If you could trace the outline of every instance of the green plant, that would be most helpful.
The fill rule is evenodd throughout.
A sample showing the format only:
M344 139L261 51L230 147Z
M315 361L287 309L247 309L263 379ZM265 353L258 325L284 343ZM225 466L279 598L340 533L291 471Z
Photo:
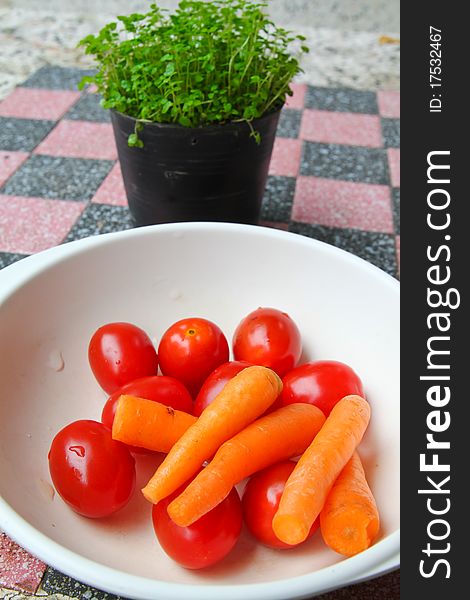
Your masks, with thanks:
M175 123L191 127L241 120L249 122L281 106L290 92L289 84L295 75L301 71L299 61L301 54L309 50L303 43L305 38L274 25L265 12L267 2L255 2L248 0L217 0L210 2L198 0L182 0L172 15L152 3L147 14L135 14L117 17L117 22L108 23L97 35L89 35L79 42L87 54L94 55L98 70L95 75L84 77L80 87L93 83L102 95L104 108L111 108L145 122ZM137 130L129 139L129 145L141 145Z

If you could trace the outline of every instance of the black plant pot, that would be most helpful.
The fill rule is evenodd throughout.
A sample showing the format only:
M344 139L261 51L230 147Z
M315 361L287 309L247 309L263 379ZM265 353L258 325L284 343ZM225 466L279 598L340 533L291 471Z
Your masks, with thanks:
M110 112L130 211L137 225L145 225L168 222L187 221L222 221L254 224L258 222L280 111L278 110L254 121L251 126L260 134L261 140L259 145L251 134L251 130L246 122L191 128L178 125L153 123L145 124L139 135L144 144L144 148L128 147L128 135L134 132L135 119L115 111Z

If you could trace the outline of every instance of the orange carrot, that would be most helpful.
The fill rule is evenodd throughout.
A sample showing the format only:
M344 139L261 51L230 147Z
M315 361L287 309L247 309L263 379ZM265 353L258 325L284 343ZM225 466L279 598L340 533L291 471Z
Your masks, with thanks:
M359 456L356 451L343 469L333 485L320 514L320 523L322 536L326 544L334 551L345 556L352 556L368 548L378 534L380 524L377 506L374 498L366 479L364 470Z
M122 395L118 401L112 429L112 438L127 444L161 452L167 453L184 432L198 419L185 412L176 410L157 402L129 395Z
M180 495L169 504L168 512L173 521L180 526L188 526L207 513L225 499L235 485L253 473L281 460L297 456L303 453L325 422L325 417L321 410L314 406L303 403L296 403L281 408L254 421L233 437L221 445L209 465L199 473Z
M210 459L224 442L232 437L263 413L276 399L282 388L282 383L278 375L270 369L262 366L252 366L246 368L230 380L212 402L204 410L197 420L174 445L142 492L149 502L156 503L170 494L197 472L205 460Z
M297 544L305 540L312 524L319 514L334 482L345 465L351 457L362 438L370 419L370 405L358 395L351 395L343 398L334 407L321 430L301 457L286 483L279 506L272 523L274 532L281 541L290 544Z

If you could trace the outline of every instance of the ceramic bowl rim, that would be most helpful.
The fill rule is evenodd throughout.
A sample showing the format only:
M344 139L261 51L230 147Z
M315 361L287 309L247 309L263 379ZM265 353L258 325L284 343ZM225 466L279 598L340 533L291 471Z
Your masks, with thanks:
M219 600L222 596L229 600L246 600L251 597L260 600L287 600L324 592L378 576L399 567L400 561L400 532L399 528L364 552L335 564L304 575L268 582L231 585L194 585L161 581L124 572L94 561L68 549L39 531L22 517L0 496L0 525L4 531L27 550L51 566L85 583L128 598L145 599L157 597L163 600L180 600L184 597L194 600ZM56 265L85 251L123 239L143 235L153 235L159 231L174 233L214 231L216 230L266 236L281 240L290 238L293 242L316 247L327 254L335 254L363 269L370 270L372 275L382 279L394 293L399 293L400 283L390 275L359 257L327 243L293 233L266 227L225 223L188 222L147 226L118 232L109 233L74 241L43 251L4 268L0 273L0 306L29 281L38 277Z

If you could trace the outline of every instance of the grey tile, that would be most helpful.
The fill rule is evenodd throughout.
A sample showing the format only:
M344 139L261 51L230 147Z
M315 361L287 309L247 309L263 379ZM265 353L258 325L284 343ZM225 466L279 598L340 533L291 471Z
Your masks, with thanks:
M295 189L296 181L295 177L277 176L268 176L266 188L262 203L261 212L261 221L283 222L287 223L290 219Z
M60 594L67 597L76 598L82 600L118 600L122 597L102 591L79 582L72 578L48 566L44 575L41 585L41 590L45 592L49 595L56 594Z
M400 148L400 119L382 118L381 120L382 134L384 142L384 146L387 147Z
M323 226L292 222L289 226L289 231L310 237L330 244L352 253L362 258L378 267L394 277L397 273L397 261L395 241L395 235L372 232L366 232L361 230L351 229L332 228Z
M45 198L69 200L87 200L91 199L99 186L114 164L114 161L46 156L47 155L32 155L15 173L7 182L3 188L2 193L21 196L32 196Z
M103 109L100 104L101 96L93 93L85 93L69 111L65 114L64 118L71 120L78 120L98 122L111 122L109 110Z
M90 203L85 209L63 242L68 242L83 238L101 234L115 232L133 228L135 225L127 207Z
M365 91L346 88L327 88L308 86L305 103L306 108L343 112L348 112L374 114L378 114L378 109L376 93L372 91Z
M25 80L21 85L25 87L70 90L77 90L78 84L84 75L90 75L95 71L88 69L83 69L71 67L63 67L48 65L42 67Z
M281 112L277 130L276 134L278 137L293 138L299 138L301 120L302 114L302 110L294 109L284 108Z
M340 180L389 185L389 174L386 150L381 149L342 145L304 142L301 161L300 174Z
M400 188L392 188L392 208L393 220L396 234L400 236Z
M26 119L5 117L0 117L0 150L21 151L31 151L42 141L55 125L55 121Z
M0 252L0 269L1 269L14 263L28 255L23 254L6 252Z

